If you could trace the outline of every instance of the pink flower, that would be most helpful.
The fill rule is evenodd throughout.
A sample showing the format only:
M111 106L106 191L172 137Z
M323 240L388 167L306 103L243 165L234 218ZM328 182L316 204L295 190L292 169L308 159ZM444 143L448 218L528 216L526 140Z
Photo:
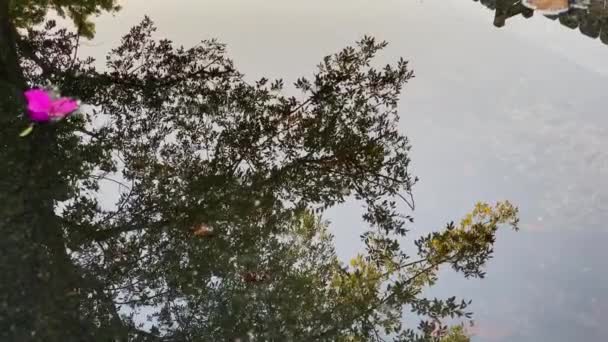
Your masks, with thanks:
M27 106L29 117L33 122L47 122L60 120L68 116L78 108L78 104L75 100L68 98L53 99L48 92L40 89L30 89L24 93L27 101Z

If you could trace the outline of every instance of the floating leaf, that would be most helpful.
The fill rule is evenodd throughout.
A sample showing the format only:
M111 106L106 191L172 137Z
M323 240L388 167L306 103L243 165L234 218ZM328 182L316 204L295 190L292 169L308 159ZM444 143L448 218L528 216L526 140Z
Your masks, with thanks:
M19 135L20 137L24 137L28 135L33 131L34 125L30 125L22 131Z

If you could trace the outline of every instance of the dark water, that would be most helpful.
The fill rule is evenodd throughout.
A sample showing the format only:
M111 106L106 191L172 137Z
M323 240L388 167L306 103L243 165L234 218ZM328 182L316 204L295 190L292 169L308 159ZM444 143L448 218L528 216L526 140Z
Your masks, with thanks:
M40 2L0 0L0 231L0 341L466 341L435 336L434 326L464 323L472 341L607 341L608 287L607 251L608 162L604 88L607 79L608 5L603 1L389 1L383 2L349 1L293 3L282 1L132 1L113 11L111 1L55 2L65 14L58 17ZM81 101L79 110L56 122L36 123L28 136L18 136L32 121L24 91L33 87ZM496 232L491 218L510 220L508 205L497 217L486 213L461 236L445 229L447 221L459 221L479 201L494 203L507 199L517 207L520 232L511 231L505 221ZM434 237L436 245L423 238L431 232L445 232ZM355 45L365 34L378 38ZM62 112L49 106L42 115ZM323 57L341 52L322 65ZM460 308L460 299L473 300Z

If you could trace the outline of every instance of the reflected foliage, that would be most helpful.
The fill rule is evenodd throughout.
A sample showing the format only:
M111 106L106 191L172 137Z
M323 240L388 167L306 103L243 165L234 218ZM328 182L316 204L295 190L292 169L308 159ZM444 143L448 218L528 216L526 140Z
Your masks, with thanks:
M89 38L93 37L95 31L94 24L90 21L89 17L93 15L98 15L104 12L113 12L118 11L120 7L117 0L4 0L9 2L11 18L17 28L27 28L43 22L46 17L48 12L52 10L56 14L63 18L68 17L74 22L80 34Z
M446 335L441 338L440 342L470 342L470 336L466 331L463 326L455 326L450 329Z
M92 59L77 58L78 35L49 22L41 29L31 28L7 44L15 58L2 60L2 70L19 71L16 78L6 78L2 99L2 164L2 223L1 270L11 280L0 282L0 336L6 341L222 341L226 340L305 341L431 341L432 323L448 317L470 317L465 300L425 298L422 291L435 283L440 266L447 265L469 277L484 277L483 267L491 254L497 228L503 225L517 226L517 210L509 203L479 204L459 223L415 240L417 249L407 254L400 245L413 218L402 213L413 206L411 191L417 179L409 174L409 142L398 130L397 101L404 85L414 76L404 59L377 69L372 58L387 44L366 36L355 45L323 59L313 75L296 80L297 96L285 96L281 80L246 81L227 55L225 46L211 39L190 48L176 47L169 41L152 37L156 27L147 17L107 54L105 70L96 69ZM87 104L82 113L60 123L41 126L25 139L18 138L19 127L27 124L17 90L49 84ZM362 203L367 230L361 237L366 247L346 265L338 261L326 223L320 219L323 211L351 197ZM118 195L113 206L107 206L107 188L113 184ZM420 317L419 325L404 321L404 308Z
M571 6L567 11L558 15L545 15L549 19L559 21L560 24L571 29L577 29L584 35L594 39L598 38L603 44L608 44L608 6L604 0L590 0L586 2L578 1L586 6L575 7ZM518 16L529 18L534 15L534 10L523 5L521 1L499 0L473 0L479 2L488 8L494 11L494 26L501 27L505 25L507 19Z

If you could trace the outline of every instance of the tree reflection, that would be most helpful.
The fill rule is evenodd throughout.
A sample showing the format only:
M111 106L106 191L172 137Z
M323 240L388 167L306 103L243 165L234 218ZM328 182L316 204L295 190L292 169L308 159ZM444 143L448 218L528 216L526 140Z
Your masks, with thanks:
M599 37L602 43L608 44L608 7L605 1L601 0L589 0L585 1L578 1L568 2L564 10L556 11L560 13L545 14L546 17L552 20L558 20L561 25L574 29L578 28L581 33L587 36L595 39ZM517 1L501 0L474 0L479 2L490 9L494 10L494 25L498 27L503 27L508 19L520 15L526 18L532 17L537 7L524 5L521 0Z
M154 26L148 17L131 30L107 57L105 71L94 68L92 59L77 58L78 35L49 22L42 28L16 31L6 0L0 13L2 53L0 63L2 136L1 163L2 232L0 268L6 280L0 281L0 337L10 341L167 341L264 340L379 341L388 336L400 341L427 341L443 317L469 317L466 301L426 299L421 291L435 282L440 265L448 265L468 277L483 277L483 265L490 256L498 226L517 223L517 210L507 202L491 206L479 204L460 223L416 240L417 251L406 254L399 244L412 217L402 214L405 206L413 207L408 139L397 131L397 101L403 87L413 76L404 59L378 70L370 65L375 54L386 45L369 37L323 60L312 78L300 78L295 84L300 97L283 96L283 81L262 79L250 85L226 56L225 46L211 39L188 49L174 47L169 40L153 39ZM366 248L346 266L337 260L331 236L317 214L344 201L350 193L363 204L369 230L361 236ZM57 124L42 125L26 138L17 137L24 124L22 90L50 84L88 105L81 113ZM118 185L115 207L103 207L100 188L109 183ZM418 326L403 324L405 304L422 319Z

